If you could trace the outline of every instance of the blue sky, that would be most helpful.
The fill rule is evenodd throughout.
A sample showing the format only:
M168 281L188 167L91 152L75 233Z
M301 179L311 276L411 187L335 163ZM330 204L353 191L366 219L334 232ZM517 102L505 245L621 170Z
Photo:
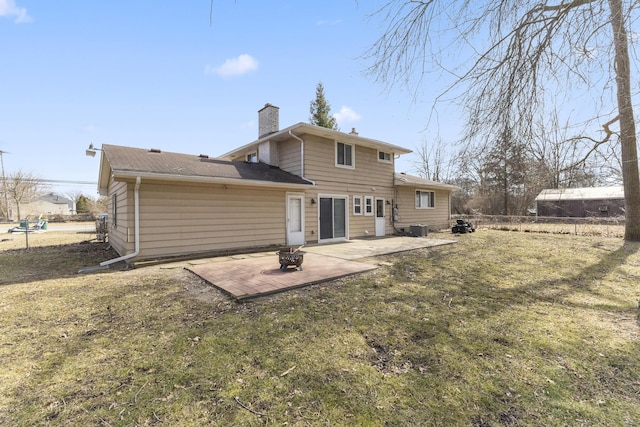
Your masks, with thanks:
M417 102L413 95L399 89L387 90L362 73L368 64L361 57L382 31L380 22L368 17L381 2L331 1L283 1L215 0L210 22L210 0L183 2L153 2L148 0L104 2L84 1L0 0L0 150L6 151L4 161L6 173L21 170L49 180L76 181L97 181L99 159L84 156L88 145L112 144L216 156L257 139L257 112L266 102L280 107L280 128L309 120L309 103L314 99L316 84L322 80L327 98L343 132L355 127L361 136L370 137L415 150L436 130L424 131L434 94L422 93ZM96 186L52 184L52 190L64 194L76 191L95 196ZM396 170L410 172L412 155L401 156Z

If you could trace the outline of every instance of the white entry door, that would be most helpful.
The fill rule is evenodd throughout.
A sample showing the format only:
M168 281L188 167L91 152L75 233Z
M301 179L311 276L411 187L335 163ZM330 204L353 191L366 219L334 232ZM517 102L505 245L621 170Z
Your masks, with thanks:
M385 200L382 198L375 198L375 236L385 236Z
M304 244L304 194L296 194L287 194L287 216L286 220L287 236L287 245L291 246Z

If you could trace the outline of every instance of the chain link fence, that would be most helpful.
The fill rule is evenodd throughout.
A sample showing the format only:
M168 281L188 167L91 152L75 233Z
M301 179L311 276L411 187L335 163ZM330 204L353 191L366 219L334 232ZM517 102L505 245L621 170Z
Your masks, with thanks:
M624 237L625 217L589 217L585 218L563 217L514 216L465 215L454 215L452 220L462 219L471 222L477 230L496 230L524 232L579 235L583 236Z

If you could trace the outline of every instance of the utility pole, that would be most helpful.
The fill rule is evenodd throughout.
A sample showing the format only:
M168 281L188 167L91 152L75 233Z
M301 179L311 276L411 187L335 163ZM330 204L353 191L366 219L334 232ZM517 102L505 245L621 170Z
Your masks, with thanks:
M0 161L2 172L3 185L4 185L3 189L4 194L5 206L6 211L5 212L6 216L5 221L8 222L9 220L8 215L9 217L9 209L7 191L7 184L4 167L3 159L3 155L6 154L11 154L5 151L1 150L0 151Z

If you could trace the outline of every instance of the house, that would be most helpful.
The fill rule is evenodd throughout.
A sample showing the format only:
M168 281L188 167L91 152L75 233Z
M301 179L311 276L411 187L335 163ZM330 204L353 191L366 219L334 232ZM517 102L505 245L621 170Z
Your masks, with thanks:
M451 185L401 173L394 173L394 180L395 190L394 197L394 215L391 219L396 231L404 234L408 231L412 235L411 226L423 224L432 229L440 229L449 228L451 220L451 192L459 190L457 186Z
M568 188L562 189L545 189L535 199L538 216L571 217L581 217L624 216L625 212L624 208L625 204L623 186L612 186L610 187Z
M102 145L99 178L99 193L109 197L109 242L122 258L139 260L200 254L223 253L273 247L335 242L369 236L385 236L400 232L413 224L426 224L433 228L448 228L450 217L450 194L456 187L395 173L394 164L396 157L412 151L389 143L359 136L357 132L346 133L302 123L279 130L279 108L268 104L259 111L259 139L216 158L112 145Z
M20 208L20 213L23 218L36 218L40 216L52 217L58 215L66 216L75 213L75 203L69 199L54 193L49 193L40 196L27 203L21 203Z

